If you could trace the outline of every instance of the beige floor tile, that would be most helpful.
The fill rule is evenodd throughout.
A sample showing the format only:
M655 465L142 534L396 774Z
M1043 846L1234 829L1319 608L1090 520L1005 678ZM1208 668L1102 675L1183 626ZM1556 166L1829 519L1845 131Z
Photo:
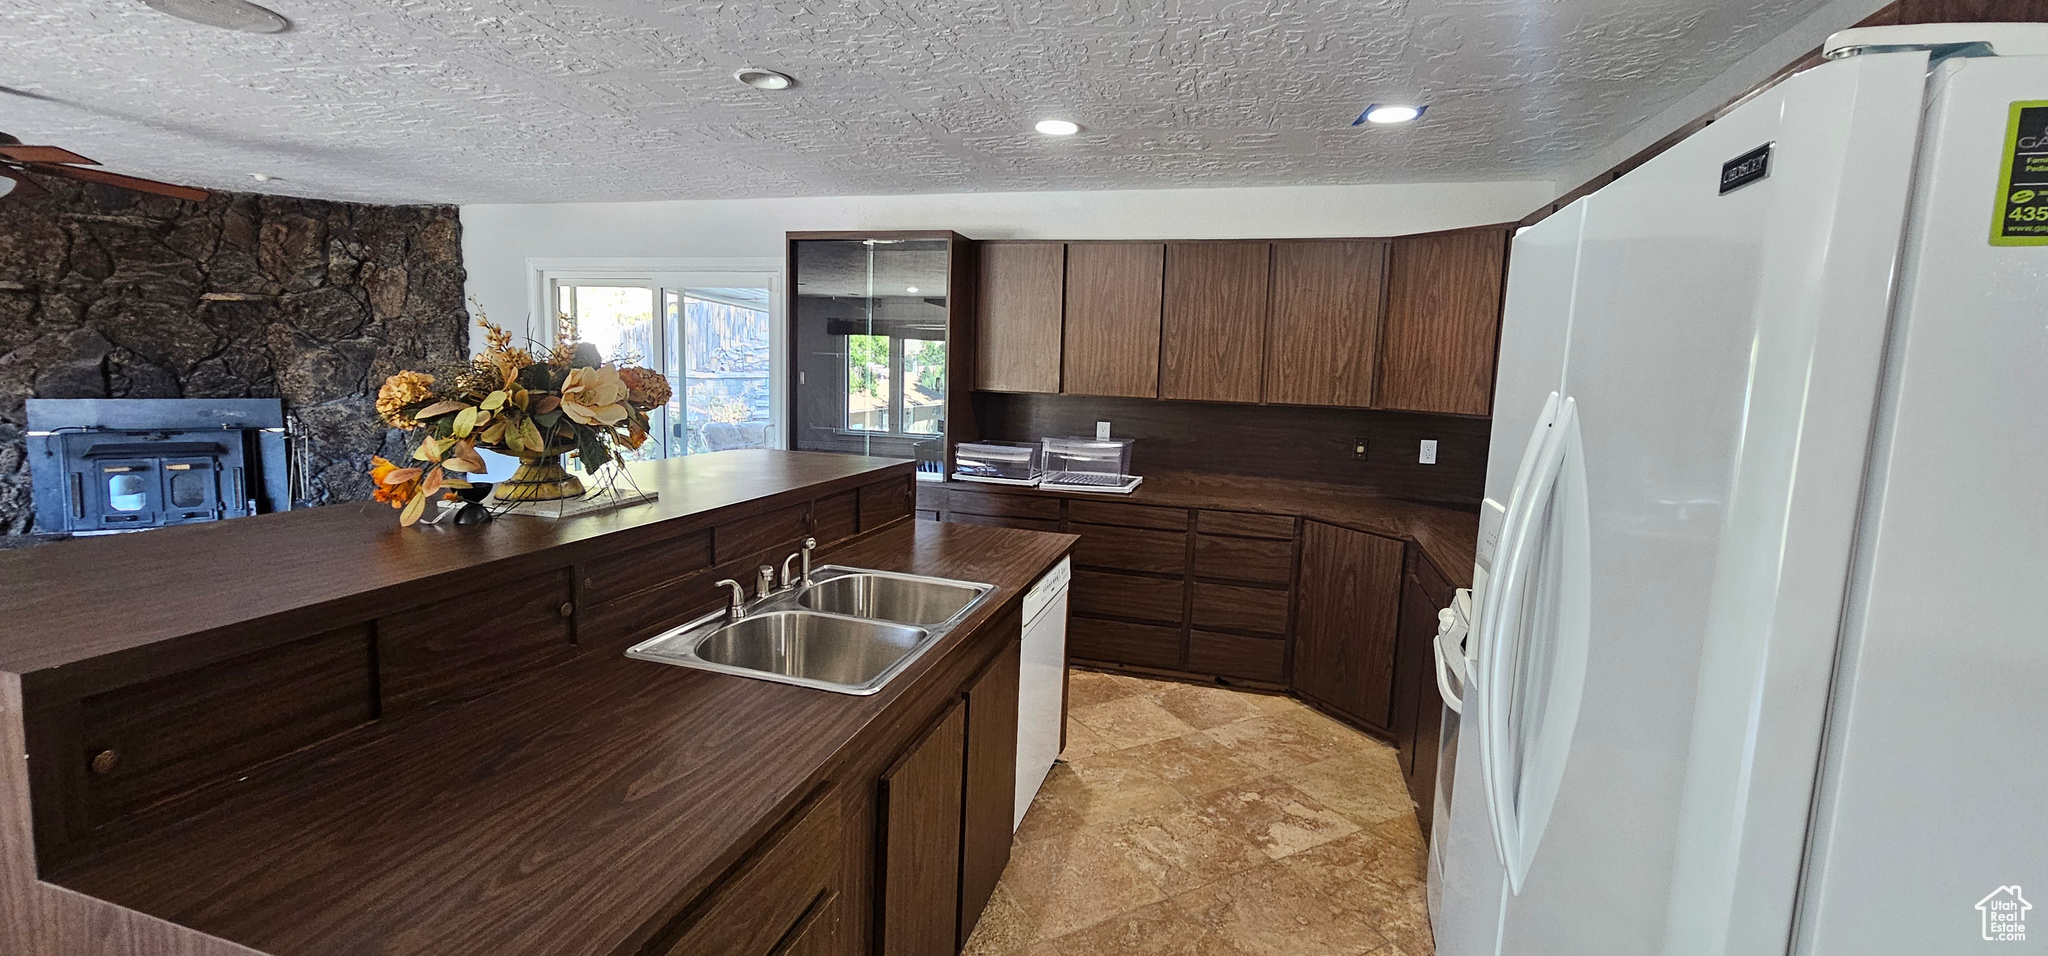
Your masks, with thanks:
M1219 687L1176 683L1156 689L1147 695L1176 717L1198 729L1206 729L1264 713L1255 700L1255 695Z
M1109 749L1098 735L1080 722L1069 719L1066 728L1066 744L1061 756L1067 759L1079 759Z
M1304 705L1299 705L1294 713L1307 731L1349 752L1394 752L1393 746L1388 742L1349 725L1314 708Z
M1398 754L1391 748L1376 748L1352 753L1319 762L1282 769L1277 774L1306 793L1364 826L1373 826L1385 821L1406 817L1412 820L1415 811L1398 762Z
M1171 714L1157 702L1145 696L1137 696L1070 710L1071 718L1092 730L1107 749L1121 749L1193 733L1195 729Z
M1244 956L1241 951L1193 921L1173 902L1162 901L1120 915L1053 941L1059 956Z
M1145 688L1128 678L1097 671L1070 669L1067 686L1069 711L1138 695L1145 692Z
M1214 792L1197 803L1206 818L1215 825L1236 832L1251 840L1269 857L1279 859L1359 832L1359 826L1286 782L1273 778L1263 778Z
M1192 733L1121 750L1093 755L1093 763L1126 766L1146 771L1163 779L1182 793L1192 798L1266 774L1266 768L1203 733Z
M1356 894L1337 902L1374 928L1375 932L1395 943L1402 952L1414 956L1434 956L1433 934L1428 916L1426 882L1417 882L1398 887L1367 881L1355 885Z
M1144 872L1168 895L1190 890L1270 861L1260 847L1242 834L1219 823L1192 804L1181 803L1105 825L1132 864Z
M1292 872L1310 885L1329 893L1345 897L1362 891L1353 885L1365 881L1396 888L1414 885L1426 881L1426 850L1418 834L1412 839L1401 828L1390 826L1401 821L1389 821L1385 824L1289 856L1283 861Z
M1084 827L1048 838L1015 846L1005 876L1011 895L1034 928L1035 939L1051 939L1165 898L1148 874L1131 861L1115 836L1102 827Z
M1173 901L1207 932L1249 956L1362 956L1382 947L1386 941L1355 908L1342 906L1308 887L1278 864L1270 864L1174 897Z
M1270 772L1314 763L1345 755L1346 750L1309 726L1301 715L1269 714L1226 724L1203 731L1206 735L1236 752L1242 758Z
M1082 825L1105 823L1185 800L1181 792L1159 775L1138 766L1115 761L1113 753L1099 753L1084 759L1071 759L1060 767L1067 769L1067 781L1058 796L1062 806L1073 811L1073 820Z
M959 956L1009 956L1035 941L1037 936L1035 923L1010 893L1010 881L1006 879L999 883Z

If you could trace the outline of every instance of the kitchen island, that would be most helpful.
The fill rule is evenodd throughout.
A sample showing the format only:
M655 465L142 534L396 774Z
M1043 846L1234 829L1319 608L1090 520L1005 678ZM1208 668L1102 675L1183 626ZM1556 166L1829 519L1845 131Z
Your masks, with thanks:
M0 677L0 742L10 756L0 820L0 907L23 952L382 953L856 953L877 944L963 939L979 904L940 914L910 903L962 894L903 874L922 834L952 834L954 854L982 861L1007 852L1010 781L1005 779L1001 839L959 826L961 809L993 791L968 774L1002 700L985 692L1017 643L1022 593L1072 547L1068 536L910 521L910 463L802 453L743 452L635 466L662 501L591 519L502 519L481 529L397 529L387 509L331 508L204 528L142 534L126 555L95 541L8 557L10 607L0 666L44 665ZM852 696L623 658L623 647L717 606L713 581L779 558L807 533L828 541L820 561L989 583L995 592L876 695ZM29 632L90 625L77 596L108 596L116 561L76 583L73 597L15 594L16 579L62 589L63 575L119 556L156 587L204 572L167 570L155 562L230 538L235 549L304 542L315 533L368 550L301 581L302 598L269 595L240 610L193 598L155 617L127 606L102 609L143 632L94 635L83 650ZM272 584L303 573L247 563ZM925 798L950 764L954 791Z

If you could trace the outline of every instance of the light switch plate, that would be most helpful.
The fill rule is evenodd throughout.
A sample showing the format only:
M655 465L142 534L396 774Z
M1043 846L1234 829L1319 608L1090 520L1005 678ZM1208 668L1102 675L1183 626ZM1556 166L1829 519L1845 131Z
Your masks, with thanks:
M1437 440L1429 439L1420 440L1419 462L1423 464L1435 464L1437 460Z
M1098 441L1106 441L1110 439L1110 433L1111 423L1107 421L1098 421L1096 424L1096 431L1095 436Z

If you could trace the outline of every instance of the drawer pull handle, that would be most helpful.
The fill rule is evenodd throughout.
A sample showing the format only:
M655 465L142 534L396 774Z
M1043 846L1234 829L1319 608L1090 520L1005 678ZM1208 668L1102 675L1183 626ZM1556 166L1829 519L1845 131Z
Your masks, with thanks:
M92 772L96 775L103 776L110 774L118 765L120 757L117 751L110 749L96 754L92 759L90 764Z

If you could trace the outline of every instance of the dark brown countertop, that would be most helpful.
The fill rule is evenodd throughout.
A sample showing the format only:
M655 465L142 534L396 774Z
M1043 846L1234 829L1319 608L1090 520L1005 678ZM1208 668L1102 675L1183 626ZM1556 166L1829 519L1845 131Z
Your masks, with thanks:
M343 750L253 773L240 792L196 817L108 847L46 880L280 956L363 954L502 954L508 938L532 954L609 954L628 944L680 898L699 891L813 787L839 750L998 614L1073 546L1073 536L917 521L820 556L832 562L998 584L995 597L876 696L855 697L601 654L579 658L475 702L373 729Z
M947 481L943 488L985 493L1033 495L1170 507L1296 515L1357 530L1405 539L1417 545L1439 572L1456 587L1470 587L1478 533L1478 508L1458 508L1379 497L1345 485L1210 473L1172 471L1149 474L1131 495L1060 492L974 482Z
M631 471L641 488L658 491L658 501L569 520L509 516L480 526L400 528L394 510L376 503L338 505L122 535L79 539L0 553L0 670L24 674L125 651L165 640L280 615L345 598L376 601L379 594L413 593L430 581L584 542L660 522L686 521L739 504L810 494L822 483L858 481L860 477L907 464L901 460L819 453L739 450L634 464Z

